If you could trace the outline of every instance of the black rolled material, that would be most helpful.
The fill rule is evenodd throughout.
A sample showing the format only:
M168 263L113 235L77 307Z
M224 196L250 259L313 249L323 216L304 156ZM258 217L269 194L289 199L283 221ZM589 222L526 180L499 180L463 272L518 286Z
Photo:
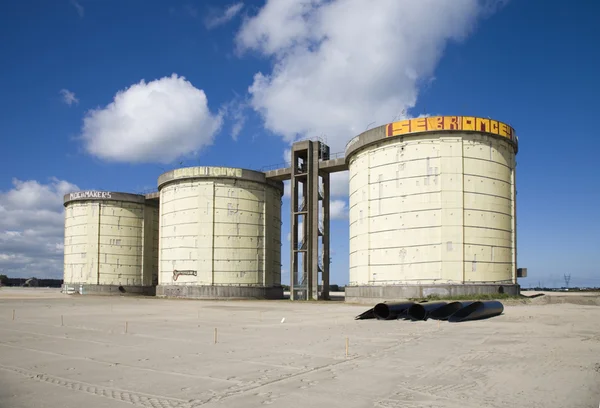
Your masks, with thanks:
M449 317L461 309L473 303L473 301L469 301L465 302L454 301L447 304L447 305L437 309L428 314L428 318L436 320L448 320Z
M467 306L464 307L457 311L448 318L448 322L458 322L488 318L502 314L504 308L502 303L498 301L476 301Z
M436 302L420 303L412 305L407 311L408 318L414 321L417 320L428 320L429 314L438 309L447 305L447 302L441 301Z
M394 302L392 303L379 303L373 308L373 312L375 317L380 320L388 320L397 319L404 314L405 314L408 308L415 304L414 302Z
M373 308L370 309L355 317L355 320L368 319L374 319L375 317L373 310Z

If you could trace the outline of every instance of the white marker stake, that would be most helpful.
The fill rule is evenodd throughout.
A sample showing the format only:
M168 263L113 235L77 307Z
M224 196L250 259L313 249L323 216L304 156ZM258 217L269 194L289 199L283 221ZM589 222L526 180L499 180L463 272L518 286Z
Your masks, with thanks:
M349 341L348 337L346 337L346 341L345 352L346 357L348 357L349 351Z
M215 328L214 331L214 344L217 344L217 338L218 334L217 332L217 328Z
M61 317L61 326L64 326L64 319L62 314Z

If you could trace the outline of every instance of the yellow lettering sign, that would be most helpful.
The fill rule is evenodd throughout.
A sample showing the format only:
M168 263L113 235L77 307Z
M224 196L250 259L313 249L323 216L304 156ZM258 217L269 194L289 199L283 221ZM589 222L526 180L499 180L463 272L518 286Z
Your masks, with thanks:
M462 120L462 130L469 130L471 131L476 130L476 121L474 117L463 117Z
M433 116L435 117L419 118L395 122L387 125L386 130L387 137L401 135L411 133L440 130L461 131L471 131L489 133L495 134L509 139L514 140L516 136L513 128L506 124L495 120L468 116Z
M499 122L494 120L491 120L490 123L490 132L495 134L499 134Z
M428 117L427 119L428 125L428 129L431 130L441 130L443 129L444 117L438 116L434 116L436 117Z
M444 118L444 130L460 130L461 128L461 117L455 116L447 116L445 117Z
M490 119L476 118L476 123L475 127L477 131L486 132L490 132Z
M412 132L419 132L426 131L428 130L426 118L416 118L418 119L413 119L411 122L411 128Z
M410 133L411 131L410 120L403 120L405 121L396 122L394 125L393 130L396 135L404 134L406 133Z
M501 136L508 137L510 138L512 135L511 128L507 125L503 123L500 123L500 129L499 133Z

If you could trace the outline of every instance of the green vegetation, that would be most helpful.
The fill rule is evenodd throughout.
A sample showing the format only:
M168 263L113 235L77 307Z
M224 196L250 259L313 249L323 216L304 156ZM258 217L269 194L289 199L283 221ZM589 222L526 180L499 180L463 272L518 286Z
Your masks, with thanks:
M450 296L430 295L425 298L410 298L409 301L466 301L470 300L474 301L483 300L494 300L517 299L523 299L523 296L518 296L500 293L494 294L480 294L462 295Z

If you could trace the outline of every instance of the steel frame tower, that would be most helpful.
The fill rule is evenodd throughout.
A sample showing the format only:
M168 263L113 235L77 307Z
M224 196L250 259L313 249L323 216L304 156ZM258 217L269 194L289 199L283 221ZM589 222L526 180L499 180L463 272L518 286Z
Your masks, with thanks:
M330 257L329 236L329 209L330 187L329 172L319 170L319 160L329 160L329 147L320 141L307 140L295 143L292 147L291 174L291 220L290 295L290 300L329 300L329 261ZM322 218L319 217L320 209L322 207Z

